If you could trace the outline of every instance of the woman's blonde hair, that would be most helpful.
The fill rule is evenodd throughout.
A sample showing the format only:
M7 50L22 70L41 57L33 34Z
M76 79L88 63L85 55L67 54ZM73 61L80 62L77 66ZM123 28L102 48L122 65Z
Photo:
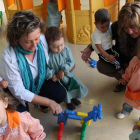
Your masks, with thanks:
M9 88L5 89L0 88L0 100L5 101L5 98L8 98L8 107L5 109L9 109L12 113L13 112L16 110L16 106L18 106L20 104L18 100L12 95L8 89Z
M118 23L119 31L118 29L119 36L124 37L126 37L126 34L123 28L124 24L128 21L131 28L131 26L138 27L140 30L140 2L128 2L130 3L126 3L122 8L119 13L118 18Z
M9 42L10 46L12 46L14 49L18 44L18 42L21 36L22 37L24 35L28 36L28 34L32 32L38 28L39 28L42 33L44 32L45 24L43 20L32 12L28 10L24 11L20 11L14 14L14 15L10 20L7 26L7 41Z

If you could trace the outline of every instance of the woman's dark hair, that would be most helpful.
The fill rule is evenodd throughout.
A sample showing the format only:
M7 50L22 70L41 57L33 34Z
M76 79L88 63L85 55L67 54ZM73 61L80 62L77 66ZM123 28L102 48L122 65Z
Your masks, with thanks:
M20 104L18 100L14 97L8 89L9 88L4 89L0 88L0 100L5 101L5 98L8 98L8 107L5 109L8 109L12 112L16 111L16 106L18 106Z
M138 27L140 30L140 2L130 2L128 3L127 3L123 6L118 15L118 23L119 31L118 29L119 36L123 37L127 37L125 36L127 35L123 28L125 23L128 22L130 27L132 26L133 27Z
M104 9L100 9L96 11L95 14L95 22L98 23L104 24L106 22L110 21L110 14L108 10Z
M63 35L61 29L58 27L53 26L48 28L47 29L45 33L45 37L47 41L48 45L50 45L50 43L60 39L62 36L63 38Z
M28 36L28 34L32 32L38 28L39 28L42 33L44 32L45 24L43 20L32 12L28 10L24 11L20 11L14 14L14 15L10 20L8 23L7 28L7 40L9 43L11 47L15 48L18 44L19 39L24 35Z

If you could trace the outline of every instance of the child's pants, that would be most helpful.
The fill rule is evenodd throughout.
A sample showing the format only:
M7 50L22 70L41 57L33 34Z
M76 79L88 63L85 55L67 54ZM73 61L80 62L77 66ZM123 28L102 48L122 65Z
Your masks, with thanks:
M120 71L122 68L120 57L119 57L117 52L111 49L107 49L109 50L105 50L108 54L116 56L115 57L116 61L115 61L112 63L111 64L115 67L117 71ZM110 63L108 59L100 53L97 55L99 55L99 59L104 61L108 63Z
M125 104L124 102L123 107L122 113L126 116L127 116L133 111L133 107L131 106L126 103Z

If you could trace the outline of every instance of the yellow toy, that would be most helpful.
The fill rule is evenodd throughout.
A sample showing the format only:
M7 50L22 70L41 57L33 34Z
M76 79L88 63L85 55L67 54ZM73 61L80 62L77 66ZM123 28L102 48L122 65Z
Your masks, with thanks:
M117 20L119 5L118 7L119 0L97 0L89 0L89 4L90 10L81 10L81 5L80 0L58 0L58 7L59 11L63 9L65 9L66 19L67 32L67 36L70 41L75 44L89 44L91 41L91 37L90 37L93 32L95 27L94 22L94 13L100 8L105 8L110 12L111 16L111 21L113 22ZM43 0L43 4L38 6L33 6L33 0L3 0L6 12L7 18L8 20L13 16L15 12L22 10L30 9L32 11L39 16L46 22L47 8L47 4L49 0Z
M81 124L82 126L84 122L84 118L88 117L88 114L86 113L81 112L77 112L77 116L81 116L82 117ZM88 127L90 125L91 121L90 119L88 122L87 120Z

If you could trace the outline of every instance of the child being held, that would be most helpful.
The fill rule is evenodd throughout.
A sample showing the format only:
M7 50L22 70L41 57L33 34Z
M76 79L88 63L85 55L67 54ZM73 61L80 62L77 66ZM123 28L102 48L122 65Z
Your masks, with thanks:
M67 91L67 95L66 100L67 106L69 110L74 110L76 105L77 106L78 106L82 103L76 98L82 98L86 96L88 92L88 90L86 86L76 78L74 73L73 70L75 66L75 64L71 51L68 47L64 46L64 40L63 35L61 31L58 27L49 27L46 31L45 35L49 48L49 60L48 65L49 69L47 73L47 79L51 79L55 82L57 81L61 83L65 88Z
M28 140L32 139L37 140L42 140L44 139L46 135L43 131L44 130L40 123L38 119L35 119L27 112L20 113L16 111L16 107L19 103L10 93L8 89L4 89L0 88L0 139L9 140L22 140L24 139Z
M92 42L92 46L96 52L99 56L99 60L100 59L108 63L109 62L113 65L120 74L123 74L124 72L122 68L120 60L119 55L117 52L112 49L112 37L111 28L110 17L110 13L105 9L100 9L95 12L95 26L96 26L94 31L92 35L91 36Z
M122 75L122 79L119 80L119 84L123 84L124 85L128 82L126 89L124 101L126 102L123 104L123 108L121 112L122 113L120 113L116 116L120 119L124 118L129 115L130 115L131 111L132 113L133 107L140 110L140 41L138 41L137 46L137 56L134 56L130 62L128 67L126 68L125 72L126 73Z

